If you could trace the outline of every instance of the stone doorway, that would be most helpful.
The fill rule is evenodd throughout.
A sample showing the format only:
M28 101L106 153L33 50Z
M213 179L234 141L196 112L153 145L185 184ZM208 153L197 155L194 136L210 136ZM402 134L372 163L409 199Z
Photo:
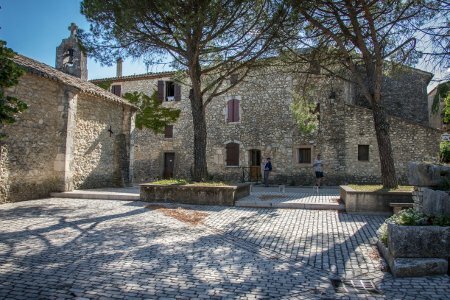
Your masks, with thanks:
M171 152L167 152L169 153L164 153L164 165L163 178L165 179L169 179L174 177L174 167L175 153Z
M253 149L249 150L249 157L250 177L250 181L255 182L260 181L261 179L261 151L257 149Z

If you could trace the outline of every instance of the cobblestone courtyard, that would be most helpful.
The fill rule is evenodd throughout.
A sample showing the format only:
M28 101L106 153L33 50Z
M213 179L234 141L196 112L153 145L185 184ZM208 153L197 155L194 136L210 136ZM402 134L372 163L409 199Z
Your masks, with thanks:
M364 298L408 299L450 299L450 282L448 276L396 279L381 270L380 259L372 243L377 229L383 221L383 217L350 215L336 211L318 210L190 206L191 208L208 214L203 225L191 225L167 216L157 210L147 209L144 202L68 199L54 198L0 205L0 299L89 299L220 298L241 299L265 298L308 299ZM360 289L335 289L330 279L362 280L375 286L374 293L367 293Z

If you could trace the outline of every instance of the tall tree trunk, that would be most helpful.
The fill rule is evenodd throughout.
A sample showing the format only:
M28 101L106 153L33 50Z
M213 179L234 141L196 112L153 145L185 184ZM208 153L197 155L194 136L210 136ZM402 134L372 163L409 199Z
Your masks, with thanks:
M379 152L382 179L383 187L388 188L396 188L398 185L395 169L394 161L390 137L389 126L386 113L383 107L378 102L372 101L372 109L375 128Z
M203 103L203 98L201 92L201 87L200 78L192 78L196 76L191 76L192 84L192 88L190 94L191 107L193 120L194 138L194 160L193 181L205 181L207 178L208 171L207 173L206 151L207 135L206 128L205 111Z

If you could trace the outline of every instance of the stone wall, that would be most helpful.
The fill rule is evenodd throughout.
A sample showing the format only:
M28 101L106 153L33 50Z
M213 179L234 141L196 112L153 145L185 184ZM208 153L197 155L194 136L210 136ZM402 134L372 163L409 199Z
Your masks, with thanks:
M325 171L327 175L327 184L359 183L381 183L381 177L380 164L377 144L371 110L362 107L345 104L338 100L333 103L324 104L321 113L321 125L318 148L326 162ZM397 175L401 183L407 184L407 165L409 161L422 161L427 158L438 156L439 147L440 131L395 117L389 117L391 139ZM358 145L369 145L369 161L358 161Z
M373 183L380 183L380 174L378 152L371 111L363 107L352 105L356 90L349 84L318 77L314 78L315 88L312 92L313 97L320 103L320 127L317 134L308 136L299 133L290 108L294 92L300 89L305 79L302 75L265 69L252 72L244 82L227 93L214 99L207 107L207 153L208 171L213 179L239 181L242 177L242 167L249 167L249 151L253 149L260 150L262 158L271 157L273 166L270 180L275 183L309 185L315 181L311 164L298 164L298 147L309 147L313 158L320 152L325 160L326 184L340 184L348 182ZM168 139L162 134L156 135L147 130L136 130L135 159L134 173L136 182L145 182L163 176L164 153L171 152L175 153L175 177L190 177L193 160L193 130L188 86L182 86L182 97L181 101L163 103L163 105L178 108L182 111L180 118L174 125L174 137ZM422 160L426 157L438 155L439 131L428 128L415 123L391 117L391 131L398 174L402 182L406 182L406 162L412 159ZM157 89L157 80L170 80L170 77L151 78L143 76L114 82L122 85L122 92L140 91L150 95ZM239 144L239 167L225 166L226 144L231 142ZM231 99L238 99L240 103L240 122L227 123L227 102ZM369 161L358 161L358 145L369 145ZM425 88L426 84L422 77L421 82L415 90ZM328 99L332 90L336 93L338 99ZM420 104L421 94L413 101ZM426 99L424 99L425 110L418 111L426 114ZM402 84L392 84L392 88L398 88ZM408 100L397 99L400 103Z
M73 186L75 189L80 188L92 188L110 186L121 186L129 184L127 166L129 162L127 158L130 146L126 144L129 128L124 128L124 124L130 123L130 115L124 112L130 109L125 106L98 98L82 94L78 98L76 127L74 139L73 168ZM125 118L125 122L121 121Z
M431 73L426 72L410 68L404 68L403 72L395 72L390 76L386 76L383 78L382 89L382 102L385 107L388 114L428 126L429 124L427 110L428 112L427 95L427 86L432 77ZM364 97L360 91L357 91L355 104L366 107L370 107L369 103Z
M178 121L174 125L173 134L174 138L164 138L164 134L155 134L147 129L140 130L134 129L134 155L133 168L134 180L137 182L144 182L153 180L162 177L164 160L164 153L175 153L175 159L174 172L179 177L186 177L190 176L190 168L192 164L192 155L193 151L192 144L193 137L192 120L190 109L190 102L187 97L189 94L189 87L182 85L181 92L182 97L181 101L164 102L163 106L180 109L182 112ZM121 84L122 95L126 93L135 91L142 92L150 96L157 90L157 84L158 80L171 80L171 77L161 77L157 78L150 78L131 80L115 81L114 84Z
M18 85L9 89L6 94L13 95L26 102L30 108L20 115L16 123L3 128L3 132L9 136L1 146L0 169L0 203L33 199L48 196L51 191L64 191L64 160L66 132L65 127L65 120L67 112L67 102L68 92L59 84L53 81L32 75L26 74L21 77Z

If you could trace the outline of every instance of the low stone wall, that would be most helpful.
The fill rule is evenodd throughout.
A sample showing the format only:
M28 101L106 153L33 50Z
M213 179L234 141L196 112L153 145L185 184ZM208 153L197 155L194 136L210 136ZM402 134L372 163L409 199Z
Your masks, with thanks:
M142 201L153 202L172 202L188 204L213 205L220 205L233 206L237 200L250 194L250 184L239 184L235 186L206 186L184 185L160 185L148 183L150 184L140 184L140 196Z
M393 275L399 277L421 276L432 275L447 274L449 264L448 260L450 256L450 227L430 226L407 226L392 224L388 224L388 238L387 247L379 241L378 247L382 255L388 263Z
M395 191L391 192L370 192L356 191L348 186L340 186L340 198L344 201L346 210L349 213L375 214L386 215L391 215L392 213L391 203L413 203L412 196L412 192L399 192Z
M402 225L388 224L388 248L394 257L423 258L446 258L450 257L450 227L432 226L406 226Z
M379 240L377 242L377 247L382 256L386 261L389 266L391 273L396 277L412 277L434 275L441 275L446 273L448 268L448 261L443 258L397 258L392 255L387 247Z

